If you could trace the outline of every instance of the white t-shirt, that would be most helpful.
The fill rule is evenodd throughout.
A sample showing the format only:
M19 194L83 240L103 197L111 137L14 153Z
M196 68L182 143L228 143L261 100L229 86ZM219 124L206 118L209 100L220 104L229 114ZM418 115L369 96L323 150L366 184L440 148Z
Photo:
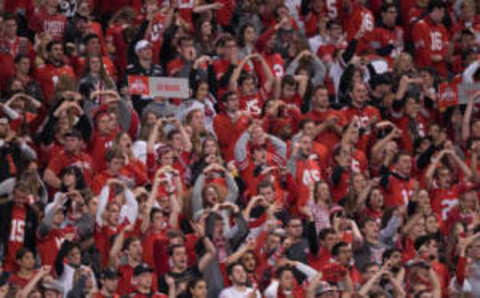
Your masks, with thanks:
M246 288L246 290L242 292L233 287L229 287L229 288L224 289L220 294L219 298L245 298L254 290L251 288ZM256 296L257 298L261 298L261 296L257 289L256 292Z

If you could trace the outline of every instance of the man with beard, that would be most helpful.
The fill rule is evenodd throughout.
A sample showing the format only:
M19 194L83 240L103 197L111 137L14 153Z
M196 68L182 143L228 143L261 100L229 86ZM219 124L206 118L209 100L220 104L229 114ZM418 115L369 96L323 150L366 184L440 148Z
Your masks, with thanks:
M316 148L322 151L314 151L313 142L312 138L308 135L302 135L293 145L293 149L287 164L287 166L295 180L298 190L297 204L299 209L305 206L310 196L309 186L318 182L327 176L322 170L327 168L328 162L327 155L328 155L326 147Z
M73 69L70 65L65 64L64 55L64 48L62 42L57 40L55 40L48 43L46 47L47 57L46 63L36 68L34 72L34 77L39 83L42 89L48 104L52 104L51 100L54 94L55 87L61 77L64 75L75 79L75 75Z
M153 275L153 269L149 267L146 264L142 264L135 267L134 272L134 281L136 285L136 291L129 296L135 298L166 298L167 296L163 294L156 292L152 291ZM176 297L175 293L175 289L174 282L172 278L168 277L169 291L169 297Z
M220 298L260 298L261 296L257 289L251 288L247 286L247 272L244 265L240 263L233 263L228 269L228 276L232 286L225 289L220 293Z
M172 245L169 249L169 253L171 265L171 270L166 274L159 278L158 285L159 291L165 294L169 293L171 286L169 283L168 277L173 278L177 295L181 294L185 291L190 280L197 277L201 277L207 267L214 258L216 254L216 249L208 237L201 237L202 243L206 251L199 259L196 265L188 267L188 257L185 245L177 244Z

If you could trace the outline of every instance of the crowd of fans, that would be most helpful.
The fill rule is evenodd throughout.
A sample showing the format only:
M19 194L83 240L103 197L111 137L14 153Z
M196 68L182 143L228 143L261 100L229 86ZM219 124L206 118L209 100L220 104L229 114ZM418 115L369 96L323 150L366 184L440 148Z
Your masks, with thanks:
M0 297L31 298L141 298L184 297L201 298L406 297L421 298L480 297L480 107L474 83L480 81L480 18L473 0L42 0L0 0ZM175 77L188 81L190 98L163 98L133 91L132 78Z

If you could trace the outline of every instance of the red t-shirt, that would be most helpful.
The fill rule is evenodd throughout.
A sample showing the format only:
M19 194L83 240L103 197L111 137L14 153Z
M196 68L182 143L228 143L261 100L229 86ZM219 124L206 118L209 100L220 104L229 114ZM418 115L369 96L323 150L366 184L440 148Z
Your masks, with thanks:
M67 65L56 66L52 64L45 64L36 68L34 72L33 77L37 80L41 87L45 97L47 99L47 103L50 103L55 91L55 87L59 80L61 76L65 75L75 79L75 74L71 66Z
M67 18L62 14L57 14L51 15L47 13L45 9L41 9L41 10L34 14L30 21L29 20L30 29L36 33L46 32L50 34L54 40L62 40L65 29L67 22Z
M460 194L458 189L460 189L459 184L457 184L448 189L443 189L437 188L432 190L430 195L431 199L431 203L432 209L437 215L440 215L442 220L446 222L448 214L458 203L458 199Z
M260 117L262 112L265 101L266 96L264 94L263 90L261 90L252 95L243 95L238 92L238 94L240 102L240 109L246 111L251 115L256 118Z
M407 205L412 194L414 189L415 184L415 180L411 178L403 179L393 174L389 178L389 182L385 190L385 208L389 208L396 207L403 205Z
M107 135L102 135L97 132L95 132L90 142L88 150L90 154L95 161L94 168L95 172L99 172L106 169L106 161L105 154L108 148L112 146L113 139L114 139L118 132L119 131L114 131Z
M345 25L344 27L347 34L347 41L351 41L359 30L363 28L365 32L369 32L374 29L375 21L373 14L370 10L364 7L363 5L357 4L358 5L353 5L352 12L349 16L345 16Z
M245 130L249 127L250 123L250 118L244 115L240 116L238 120L234 123L228 115L222 113L218 114L214 117L213 124L215 132L221 152L225 161L229 161L234 160L234 151L235 145L238 139Z
M76 166L81 170L83 174L87 184L90 185L92 181L93 171L93 163L92 159L89 154L84 153L74 154L76 155L69 154L62 150L59 154L53 157L49 162L47 168L51 170L58 176L62 170L66 167L71 166Z
M12 274L9 278L9 282L19 288L23 288L24 287L32 280L36 273L34 270L34 272L30 278L24 278L17 275L17 273Z
M412 36L415 47L415 63L418 68L427 67L434 67L441 76L446 76L448 71L447 72L446 56L448 51L449 39L449 35L443 24L434 24L428 16L414 24L412 31ZM443 59L437 63L431 60L432 55L440 55Z
M26 218L26 207L20 207L14 204L12 208L11 224L8 243L8 251L6 256L3 262L3 270L11 272L16 270L18 267L16 263L16 257L17 251L23 247L24 243L25 230Z
M50 230L46 237L42 239L38 239L37 245L39 252L40 257L43 265L53 265L55 261L58 252L62 244L65 239L65 235L75 233L75 228L72 226L63 228Z
M316 122L317 125L332 117L337 117L337 125L340 125L342 127L348 123L348 122L344 115L343 111L338 111L331 109L324 112L314 110L304 115L304 119L310 119ZM317 135L315 141L323 145L329 149L329 153L331 154L335 145L339 143L340 137L336 132L330 129L327 129Z

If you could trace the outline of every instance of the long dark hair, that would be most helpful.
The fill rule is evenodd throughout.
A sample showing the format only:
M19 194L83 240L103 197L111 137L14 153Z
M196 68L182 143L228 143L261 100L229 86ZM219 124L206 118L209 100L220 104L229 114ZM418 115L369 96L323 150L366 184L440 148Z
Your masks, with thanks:
M78 190L82 190L86 188L87 188L86 182L84 177L80 169L76 166L68 166L70 167L66 167L61 171L60 175L62 182L60 189L61 192L67 192L68 190L66 186L64 185L63 180L64 176L68 174L73 174L75 177L75 189Z
M89 54L86 58L85 71L84 76L88 76L89 75L91 71L90 64L92 58L98 58L100 61L100 66L101 64L100 71L100 79L105 85L105 89L114 89L115 85L111 77L106 72L102 57L101 55L97 55L89 56Z

